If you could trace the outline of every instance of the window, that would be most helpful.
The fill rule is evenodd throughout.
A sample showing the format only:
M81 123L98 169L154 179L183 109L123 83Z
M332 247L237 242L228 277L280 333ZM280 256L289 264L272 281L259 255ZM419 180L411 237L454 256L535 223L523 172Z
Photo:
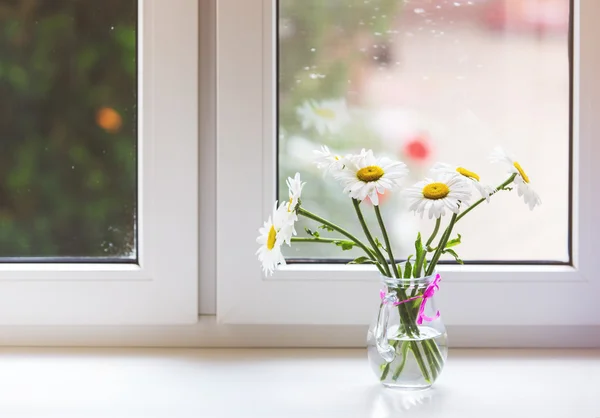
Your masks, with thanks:
M341 264L292 264L268 279L262 275L254 254L257 231L277 195L277 145L283 148L293 143L287 137L277 138L277 118L285 124L285 117L277 113L277 66L278 25L285 31L284 23L277 19L276 3L268 0L237 1L225 0L218 4L218 38L217 126L219 134L217 152L217 272L218 285L217 316L226 323L341 324L366 324L371 320L379 286L376 272L367 266L348 266ZM522 265L506 251L500 259L512 261L504 264L445 265L441 267L444 284L439 294L441 309L448 325L459 326L498 325L514 331L521 325L572 325L600 323L600 310L592 295L600 292L600 283L595 274L594 242L599 216L594 211L596 200L591 179L600 177L592 156L597 154L594 143L600 129L593 110L600 94L596 76L600 70L600 60L595 52L600 4L592 1L573 1L572 98L567 101L568 88L562 87L556 91L556 99L534 112L545 123L553 123L546 117L556 114L560 124L561 135L552 133L559 149L567 151L569 143L568 116L572 105L572 161L564 155L554 156L540 140L528 142L524 148L535 165L539 166L538 176L554 176L556 172L542 166L556 160L562 184L544 194L544 205L553 206L558 218L544 222L544 227L563 235L545 252L546 235L535 233L540 253L529 252L526 259L539 262ZM511 57L518 51L508 50L513 38L522 39L533 54L544 54L558 41L556 52L544 58L559 63L563 76L554 74L554 68L533 81L544 84L543 76L563 80L568 74L568 45L563 11L557 19L557 32L551 35L541 30L533 42L527 28L517 33L500 26L496 34L503 50ZM317 82L330 75L320 68L305 70L300 60L298 72L306 82ZM568 194L572 194L572 256L569 261L567 244ZM473 1L473 5L453 6L453 15L483 8L490 2ZM577 304L567 311L554 308L567 295L577 295ZM547 8L543 15L552 17L550 1L531 3L534 11ZM463 124L455 128L475 129L478 122L467 113ZM415 7L425 11L412 12L411 19L427 19L428 6ZM543 100L542 93L524 86L528 99ZM315 144L296 141L297 151L310 152ZM452 78L447 81L454 89L469 81ZM382 82L377 66L371 70L374 82ZM487 142L476 155L486 157L489 147ZM296 170L283 161L282 174ZM539 129L523 117L521 121L533 131ZM285 4L290 8L296 3L292 0L280 0L280 7ZM478 61L471 73L457 74L474 78ZM476 34L488 30L468 25ZM516 68L510 59L503 63L511 70ZM568 190L570 162L572 166L572 184ZM479 257L473 249L469 257L476 262ZM499 134L484 124L476 129L490 129L493 135ZM518 19L511 14L509 23L517 25ZM325 13L316 13L314 18L325 19ZM330 8L343 2L326 2ZM325 2L302 2L311 13L308 4ZM437 30L424 22L421 27ZM506 119L507 109L502 109L501 116ZM459 101L475 99L456 96ZM421 75L441 77L443 73ZM518 80L511 72L506 78ZM299 46L306 40L295 38ZM507 5L525 3L505 1ZM543 261L565 262L557 265ZM313 182L313 188L325 183ZM443 6L447 3L426 2ZM501 136L490 138L496 143ZM545 149L534 154L533 149Z
M465 218L459 229L464 239L458 251L464 260L570 262L569 245L570 84L569 35L569 0L506 0L452 1L345 0L333 2L294 0L278 0L278 120L279 194L287 197L286 178L299 171L308 183L302 200L308 209L346 226L356 225L354 210L333 179L324 180L312 162L313 150L324 144L342 154L368 148L407 163L412 173L404 184L411 185L422 179L431 165L440 160L469 168L495 187L504 180L502 170L486 161L493 148L499 144L519 157L546 204L531 212L518 206L517 195L497 194L492 205ZM403 259L414 251L414 238L418 229L428 235L434 223L426 219L422 221L407 211L405 201L398 192L382 196L382 210L391 232L396 254ZM359 250L343 254L334 246L295 245L286 256L312 260L358 256ZM331 129L314 129L310 117L298 115L303 107L331 105L334 110L328 125ZM511 222L502 222L507 213L511 213ZM305 220L299 230L313 226Z
M1 169L3 206L0 217L0 257L7 261L86 260L135 262L137 258L136 232L137 152L137 84L136 33L138 10L137 0L111 1L93 4L63 0L31 2L27 5L17 2L7 2L0 17L0 25L5 29L0 41L2 56L0 64L0 133L3 139Z
M0 38L0 97L2 145L0 227L0 317L0 324L74 325L97 324L111 325L192 323L198 319L197 276L197 151L198 5L194 0L182 0L173 5L160 0L113 0L94 3L40 0L27 2L4 2L0 16L3 29Z

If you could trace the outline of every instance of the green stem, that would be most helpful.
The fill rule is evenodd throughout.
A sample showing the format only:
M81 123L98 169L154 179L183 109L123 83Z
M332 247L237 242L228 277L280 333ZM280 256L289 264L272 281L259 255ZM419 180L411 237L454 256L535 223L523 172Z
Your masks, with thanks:
M419 349L419 345L417 341L410 341L410 347L412 352L423 375L423 376L428 383L433 383L430 375Z
M495 191L490 194L490 196L491 196L498 192L502 190L512 182L516 176L514 172L507 180L497 187ZM485 198L482 198L479 200L459 215L456 221L457 222L472 210L486 200Z
M391 363L386 363L382 372L382 374L380 378L381 381L384 381L388 374L391 366ZM400 341L396 340L392 342L391 346L394 347L395 350L397 346L399 342Z
M382 265L388 277L392 277L390 272L389 267L379 248L373 238L369 230L361 210L359 206L360 202L353 198L352 201L358 218L364 233L375 252L375 254Z
M324 238L319 237L319 238L298 237L292 237L290 242L306 242L327 243L334 243L342 241L340 239Z
M410 303L402 303L397 306L399 315L400 316L401 324L404 328L405 333L411 338L417 337L420 333L418 327L416 323L416 318L408 305ZM399 287L396 291L398 297L400 301L408 299L405 290Z
M409 343L407 341L403 341L405 342L402 342L400 352L401 350L402 359L400 364L396 369L392 377L392 380L396 381L404 369L407 359L408 351L409 347Z
M395 277L399 279L399 276L391 246L387 232L380 211L379 206L374 205L376 215L383 237L386 247L389 258L390 263Z
M435 358L439 366L439 368L440 372L444 364L444 360L439 349L439 347L436 342L432 339L428 339L430 340L426 340L426 342L429 346L429 347Z
M441 371L441 367L438 364L433 353L432 353L430 345L428 343L429 339L421 342L421 346L429 364L431 372L431 379L432 377L431 384L436 380L438 376Z
M298 214L299 214L327 226L345 236L355 243L359 247L368 255L370 259L378 261L376 255L373 250L369 248L356 237L352 234L341 227L317 215L312 213L301 207L298 210Z
M441 221L441 217L440 217L436 219L436 223L433 231L431 235L427 241L425 247L427 249L429 249L430 245L436 237L440 227Z
M438 246L429 264L426 272L426 276L432 275L438 262L443 250L444 250L446 245L448 241L453 228L456 222L458 217L457 213L453 213L452 217L449 224L444 233L440 239Z

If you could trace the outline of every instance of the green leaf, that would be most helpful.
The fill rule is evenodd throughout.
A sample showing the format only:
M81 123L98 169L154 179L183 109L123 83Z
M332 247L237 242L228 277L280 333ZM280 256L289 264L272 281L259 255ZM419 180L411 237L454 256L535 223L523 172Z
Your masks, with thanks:
M377 237L375 237L374 240L378 248L379 247L385 249L385 248L382 243L381 243Z
M355 245L353 242L349 241L335 241L335 245L336 245L342 248L343 251L351 250L354 246Z
M459 264L464 264L464 262L460 259L458 255L454 250L450 249L447 249L443 251L443 255L444 254L448 253L452 255Z
M320 236L320 235L317 231L313 231L310 229L309 228L305 228L305 232L310 236L311 236L315 238L319 238Z
M409 279L411 276L412 270L412 266L409 260L407 260L405 266L404 276L402 276L406 279Z
M334 232L334 229L327 225L321 225L317 228L326 230L330 232Z
M421 274L421 270L423 265L423 261L426 253L423 247L421 235L422 234L418 233L417 238L415 242L416 257L415 262L415 266L413 272L415 278L419 278Z
M448 241L445 247L445 249L447 249L455 246L460 244L461 242L461 236L460 234L456 234L459 236L456 238L452 239Z
M349 264L374 264L375 262L369 258L365 256L361 256L357 258L348 263Z
M398 277L403 277L402 273L402 269L400 264L397 264L397 267Z

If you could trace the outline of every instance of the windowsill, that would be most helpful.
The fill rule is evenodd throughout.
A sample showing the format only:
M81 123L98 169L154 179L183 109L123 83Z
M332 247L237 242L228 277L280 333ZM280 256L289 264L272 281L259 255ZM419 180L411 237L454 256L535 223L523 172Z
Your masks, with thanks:
M422 392L405 393L382 389L366 364L364 349L242 349L238 350L196 349L31 349L7 348L0 350L0 416L81 416L198 418L203 417L286 417L386 417L391 416L464 417L600 417L600 350L451 350L449 362L434 389Z

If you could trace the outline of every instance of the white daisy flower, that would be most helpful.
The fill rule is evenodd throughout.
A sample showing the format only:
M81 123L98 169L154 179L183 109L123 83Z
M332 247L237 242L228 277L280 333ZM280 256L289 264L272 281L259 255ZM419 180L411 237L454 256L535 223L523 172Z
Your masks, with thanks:
M508 167L508 172L516 174L515 178L513 182L517 187L518 196L523 196L525 202L531 210L537 205L541 205L541 200L538 194L533 189L530 184L530 179L521 166L521 165L510 156L500 147L496 147L489 158L493 163L500 162L506 164Z
M288 187L289 191L289 200L286 204L286 207L292 228L293 235L296 235L294 224L298 219L296 211L297 206L300 204L300 200L302 189L306 183L301 181L300 177L300 173L296 173L294 178L288 177L286 183Z
M492 186L486 185L480 182L480 176L477 174L462 167L438 162L430 169L434 172L441 172L451 174L455 174L457 173L463 176L470 181L470 182L483 198L489 203L491 194L495 193L495 189Z
M375 158L371 149L367 151L363 149L359 155L348 156L343 159L345 168L334 173L334 177L344 186L344 193L349 193L350 197L362 201L367 197L371 200L372 204L377 206L379 204L378 193L383 194L387 190L391 190L397 187L401 179L405 177L408 173L407 166L401 162L395 162L388 158Z
M321 136L327 132L334 134L339 133L342 129L350 120L345 100L343 99L336 100L325 100L318 102L314 100L305 101L296 111L301 121L302 129L308 129L314 127Z
M290 221L290 218L286 203L282 203L278 209L276 201L272 212L273 213L259 230L260 234L256 241L261 245L256 253L266 275L272 274L277 266L286 264L285 259L281 251L281 246L285 243L291 246L291 238L293 234L293 225Z
M471 191L470 182L463 176L454 173L434 172L433 179L426 179L405 190L405 195L412 200L409 209L421 214L421 218L427 210L429 219L435 217L436 219L444 215L446 208L452 212L458 213L461 207L467 206L471 195Z
M317 156L315 163L318 168L324 171L324 174L330 173L334 174L344 168L344 157L340 155L332 153L327 146L323 145L320 150L314 150L314 152Z

